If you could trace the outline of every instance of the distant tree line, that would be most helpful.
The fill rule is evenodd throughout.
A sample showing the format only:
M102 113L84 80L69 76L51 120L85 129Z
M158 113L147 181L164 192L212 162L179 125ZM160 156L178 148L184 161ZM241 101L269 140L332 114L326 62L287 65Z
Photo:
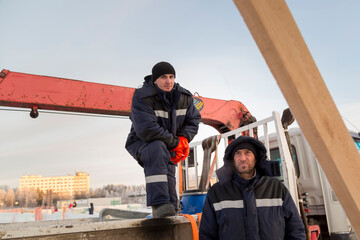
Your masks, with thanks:
M65 194L55 193L49 191L45 192L39 189L25 189L21 191L17 188L13 189L7 186L0 186L0 208L25 207L36 207L54 205L57 201L61 200L76 199L99 198L110 197L121 197L122 204L127 204L136 202L137 197L145 197L145 185L126 185L120 184L116 185L112 184L107 185L102 187L94 188L90 188L90 193L88 194L85 192L76 192L73 196L69 194Z
M108 184L108 185L101 187L93 189L92 187L90 190L90 198L94 198L113 197L121 197L121 200L122 204L134 203L136 198L139 197L144 197L146 193L145 186L146 185L126 185L120 184L116 185L112 184Z

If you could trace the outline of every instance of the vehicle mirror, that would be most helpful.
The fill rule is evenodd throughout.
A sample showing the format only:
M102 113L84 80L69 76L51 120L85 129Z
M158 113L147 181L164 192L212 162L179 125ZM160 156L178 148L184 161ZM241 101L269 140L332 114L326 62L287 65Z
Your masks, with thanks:
M282 116L281 120L283 128L287 128L289 126L293 123L295 119L292 114L289 108L288 108L284 110Z

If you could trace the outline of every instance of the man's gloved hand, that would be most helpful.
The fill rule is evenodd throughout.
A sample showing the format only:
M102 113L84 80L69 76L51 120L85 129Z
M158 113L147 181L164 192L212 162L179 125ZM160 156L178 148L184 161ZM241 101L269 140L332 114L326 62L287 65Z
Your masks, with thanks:
M179 142L178 146L171 150L172 154L172 156L170 160L172 161L176 164L182 160L185 160L187 157L190 151L190 150L189 146L188 141L185 137L181 136L179 138ZM173 156L174 154L175 152L175 156Z
M171 161L175 164L176 164L181 161L183 154L182 150L177 150L179 151L174 152L176 151L171 151L171 154L172 156L170 160Z
M180 160L185 160L188 156L190 151L189 144L187 138L181 136L180 138L179 136L181 143L182 141L183 149L183 158Z

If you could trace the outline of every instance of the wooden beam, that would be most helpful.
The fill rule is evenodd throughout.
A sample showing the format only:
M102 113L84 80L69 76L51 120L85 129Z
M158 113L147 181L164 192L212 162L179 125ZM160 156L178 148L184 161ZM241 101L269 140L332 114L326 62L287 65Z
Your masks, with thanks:
M341 117L316 65L296 24L289 9L284 0L234 0L234 1L280 88L312 149L316 156L356 232L360 234L360 156Z
M0 239L7 239L48 240L58 240L89 239L96 240L110 240L114 239L131 240L151 240L155 239L168 240L183 240L192 239L193 236L191 223L188 219L182 216L175 216L177 217L141 219L125 219L121 220L115 219L105 222L92 222L83 219L75 221L64 220L62 221L56 221L34 222L32 224L24 223L0 224ZM194 219L198 222L196 215Z

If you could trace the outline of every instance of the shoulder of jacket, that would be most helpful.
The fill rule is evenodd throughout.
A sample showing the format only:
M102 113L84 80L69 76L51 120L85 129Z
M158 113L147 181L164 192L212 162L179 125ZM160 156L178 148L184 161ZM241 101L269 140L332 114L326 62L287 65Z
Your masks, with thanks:
M274 177L266 176L264 176L262 177L264 181L264 185L266 185L266 188L270 188L274 190L274 189L278 189L278 191L280 191L282 196L284 197L288 191L288 189L286 187L278 178Z
M154 96L158 94L157 93L156 89L149 85L150 84L144 83L145 84L141 87L135 90L133 97L139 98L142 99L148 97Z
M229 181L225 182L218 182L213 185L209 190L209 192L213 193L217 192L221 192L226 191L226 189L230 187L231 189L232 187L232 181Z
M188 90L182 87L177 83L176 84L176 90L180 92L181 93L188 95L192 97L192 93Z
M262 178L266 181L273 184L281 186L284 186L280 180L278 178L270 176L263 176Z
M215 183L213 186L212 185L208 191L208 193L213 193L214 192L219 188L221 188L220 182Z
M262 176L259 181L258 183L267 185L268 186L276 186L280 187L283 186L283 185L280 180L275 177L266 176Z

